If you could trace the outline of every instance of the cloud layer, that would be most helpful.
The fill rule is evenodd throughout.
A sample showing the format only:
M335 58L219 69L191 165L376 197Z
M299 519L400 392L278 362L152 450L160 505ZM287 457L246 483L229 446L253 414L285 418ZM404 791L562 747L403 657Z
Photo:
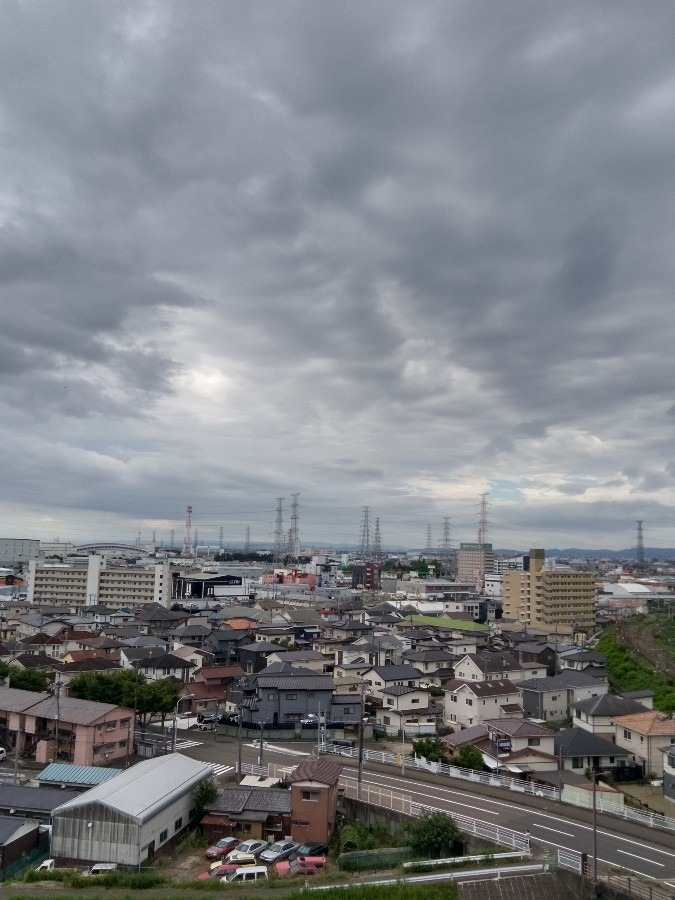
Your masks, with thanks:
M384 0L266 4L67 1L56 4L6 3L0 35L0 391L3 531L7 536L86 539L181 534L185 505L192 504L201 539L242 541L247 525L254 543L273 539L275 498L300 491L302 540L356 542L363 505L380 518L383 543L423 547L429 523L438 542L444 517L450 517L455 541L475 539L479 493L491 492L491 538L497 546L630 546L639 517L649 545L673 546L675 519L673 303L675 215L671 186L675 153L675 24L670 3L656 1L648 14L627 2L539 4Z

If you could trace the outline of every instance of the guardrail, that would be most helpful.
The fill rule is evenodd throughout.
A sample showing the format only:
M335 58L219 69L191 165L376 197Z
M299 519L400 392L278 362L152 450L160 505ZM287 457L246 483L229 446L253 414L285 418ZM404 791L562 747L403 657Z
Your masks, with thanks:
M361 882L351 880L347 883L343 883L331 885L315 885L307 882L303 887L303 891L322 891L340 888L384 886L431 882L448 880L453 881L468 878L475 880L500 880L506 877L529 875L546 871L546 864L528 864L526 865L482 869L456 870L448 872L418 875L399 878L372 880Z

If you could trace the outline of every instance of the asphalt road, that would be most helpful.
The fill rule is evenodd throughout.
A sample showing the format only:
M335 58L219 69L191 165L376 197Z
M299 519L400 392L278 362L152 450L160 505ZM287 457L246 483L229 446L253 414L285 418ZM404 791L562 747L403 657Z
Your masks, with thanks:
M547 850L555 857L558 848L585 852L592 857L593 845L592 817L590 811L482 785L475 785L416 771L401 776L392 768L367 761L364 767L364 783L397 791L410 796L414 802L496 824L518 831L529 831L534 852ZM598 861L675 887L675 835L605 815L597 814ZM227 774L235 769L237 753L237 740L210 732L179 731L178 749L190 757L214 764L217 774ZM263 763L273 762L283 765L291 765L316 754L316 746L304 741L285 745L269 743L263 750ZM249 742L242 742L242 761L248 764L257 764L259 750ZM353 761L341 758L346 767Z

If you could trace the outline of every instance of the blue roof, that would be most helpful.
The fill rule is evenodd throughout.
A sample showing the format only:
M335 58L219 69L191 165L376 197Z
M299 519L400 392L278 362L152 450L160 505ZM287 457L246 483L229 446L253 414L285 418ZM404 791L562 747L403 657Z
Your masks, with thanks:
M36 780L41 781L58 782L68 784L96 785L101 784L119 775L121 770L92 766L78 765L63 763L51 763L37 775Z

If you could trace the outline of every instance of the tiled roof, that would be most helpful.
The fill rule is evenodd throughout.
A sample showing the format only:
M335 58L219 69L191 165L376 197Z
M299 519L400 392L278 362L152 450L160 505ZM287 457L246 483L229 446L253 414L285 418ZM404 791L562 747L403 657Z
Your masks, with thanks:
M287 782L292 784L297 782L312 781L322 784L331 785L337 784L343 769L343 766L329 760L323 759L317 760L306 760L299 764L296 768L286 779Z
M406 679L414 679L423 677L423 673L413 666L407 665L388 665L386 666L375 666L371 668L383 681L388 682Z
M644 712L646 708L636 700L632 699L627 699L611 694L605 694L571 704L573 709L595 716L620 716Z
M278 814L289 814L291 807L291 791L274 788L240 787L228 787L219 793L215 801L207 807L210 812L226 812L234 815L247 811L265 811Z
M518 686L508 680L474 681L468 682L463 680L453 679L446 684L446 690L451 691L456 691L464 687L470 690L476 696L480 698L508 694L518 693Z
M599 736L580 728L568 728L558 733L555 738L554 746L556 754L568 757L601 756L626 757L630 755L629 751Z
M646 735L669 736L675 735L675 720L657 710L648 710L644 712L628 715L619 716L614 719L614 722L624 727Z

